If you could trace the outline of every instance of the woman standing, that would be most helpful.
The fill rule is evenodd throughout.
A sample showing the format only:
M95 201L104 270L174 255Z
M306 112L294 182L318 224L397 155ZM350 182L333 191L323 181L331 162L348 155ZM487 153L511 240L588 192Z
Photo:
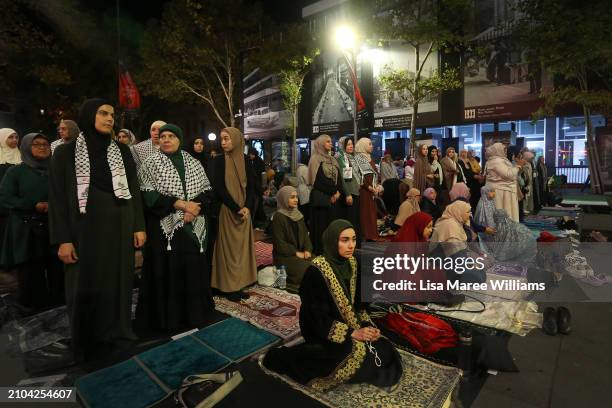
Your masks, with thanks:
M359 222L360 212L360 202L359 198L360 184L358 180L358 168L354 156L354 143L352 138L344 136L338 142L338 146L339 150L337 158L342 176L342 187L346 196L343 202L344 215L343 218L349 220L355 228L359 238L360 234Z
M319 136L313 144L314 154L311 156L308 167L309 173L309 181L312 186L310 199L311 213L310 232L315 254L320 254L322 250L321 236L323 232L332 221L338 218L339 204L342 188L342 175L335 157L331 156L332 144L331 136L323 134Z
M249 208L254 199L255 177L246 164L247 159L244 153L245 139L238 128L229 127L223 129L220 134L221 146L225 154L215 159L212 164L212 172L213 188L218 198L222 203L219 214L219 229L213 256L212 287L218 289L225 296L232 300L237 301L248 297L241 289L254 283L257 279L253 232Z
M506 156L505 148L502 143L495 143L487 148L487 160L485 168L486 176L486 186L496 191L495 200L495 204L496 208L505 209L508 215L515 221L519 222L519 206L517 192L518 187L517 182L517 178L520 168L512 164Z
M428 146L424 144L418 147L418 152L414 172L414 178L413 187L420 191L424 191L428 187L433 186L433 180L434 178L428 158Z
M438 159L438 150L436 146L433 145L428 147L428 160L431 168L431 172L433 176L432 181L433 186L437 193L438 201L442 209L449 203L449 197L448 195L449 191L447 188L444 172L440 163Z
M285 265L287 269L287 289L295 293L299 289L302 278L307 268L311 265L310 261L313 249L302 213L298 209L298 194L296 189L291 186L284 186L277 192L277 202L278 210L274 215L271 222L271 229L273 245L273 253L274 265Z
M465 178L461 167L457 163L457 156L454 147L448 147L446 151L446 155L439 161L443 171L445 187L449 192L457 182L464 182Z
M146 245L137 315L137 325L147 329L161 329L176 332L182 329L203 326L214 309L210 285L210 273L205 256L207 233L206 213L210 206L212 190L202 164L182 150L183 132L177 125L165 124L159 130L160 149L146 159L139 170L140 187L144 201L148 240Z
M121 129L117 134L117 142L130 146L134 145L136 143L136 139L134 133L128 129Z
M468 187L470 191L470 204L472 208L476 208L480 197L480 191L481 185L479 180L475 177L475 173L473 172L471 164L468 157L468 151L464 149L460 150L459 159L457 164L461 171L464 176L464 182Z
M134 260L134 247L139 248L144 245L146 238L140 191L136 172L129 148L112 140L111 136L114 123L114 107L103 99L89 99L82 105L79 116L79 126L82 132L74 143L62 145L57 148L50 166L49 183L49 221L51 244L59 244L58 256L65 265L66 285L66 297L72 332L72 344L77 361L90 358L95 351L104 353L121 341L135 338L132 331L131 312Z
M379 176L376 170L375 164L371 158L371 154L373 147L371 140L368 138L360 138L357 143L355 149L356 154L355 158L360 174L360 216L361 240L373 240L378 238L377 219L377 211L374 199L380 192L380 186L378 183Z
M387 180L392 179L399 179L396 167L394 165L390 151L386 150L380 164L380 169L381 183L383 183Z
M2 128L0 131L0 182L1 182L7 170L11 167L21 163L21 155L19 149L17 148L18 142L18 135L13 129L7 128ZM0 202L0 244L2 244L5 234L5 230L9 209L4 206L2 202Z
M324 255L316 258L306 272L300 288L301 307L300 312L300 325L305 342L297 346L273 348L266 355L262 362L263 366L278 373L290 376L293 380L319 391L325 391L343 383L366 383L381 387L390 387L398 382L402 374L401 360L397 352L373 325L367 313L360 308L357 263L353 255L357 239L354 229L347 220L336 220L330 224L323 235Z
M307 153L303 152L301 156L300 162L297 167L296 173L297 179L297 188L299 203L299 211L304 215L304 221L307 226L309 225L310 211L310 198L311 188L309 185L308 166L309 158Z
M546 165L544 156L539 156L537 163L537 173L539 193L540 201L540 207L548 205L548 177L547 173L548 173Z
M36 309L64 304L64 277L61 263L51 249L49 243L48 218L48 169L50 153L50 145L47 137L42 134L30 133L23 138L20 148L23 163L9 169L0 185L0 200L10 212L0 265L16 266L19 285L19 301L23 306Z

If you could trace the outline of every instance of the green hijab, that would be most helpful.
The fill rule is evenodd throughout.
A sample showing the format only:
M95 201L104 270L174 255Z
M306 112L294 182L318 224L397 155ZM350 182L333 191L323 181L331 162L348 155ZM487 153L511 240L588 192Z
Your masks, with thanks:
M169 123L168 123L159 128L159 133L160 137L164 131L169 131L175 134L179 140L179 146L175 152L170 154L164 153L171 161L179 174L184 190L186 189L185 172L185 167L181 151L183 146L183 142L184 138L182 130L179 126Z
M351 278L351 269L349 259L341 256L338 251L339 236L344 230L355 227L348 221L343 219L338 219L329 224L329 225L322 235L323 247L323 255L332 268L336 276L345 287L345 291L347 288Z

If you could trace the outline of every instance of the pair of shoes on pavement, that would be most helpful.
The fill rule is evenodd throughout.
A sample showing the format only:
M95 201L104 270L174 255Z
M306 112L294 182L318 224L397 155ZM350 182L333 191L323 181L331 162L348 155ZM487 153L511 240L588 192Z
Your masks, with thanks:
M572 331L571 324L571 313L567 308L562 306L556 309L552 307L545 308L543 315L543 321L542 328L545 333L552 336L559 334L568 334Z

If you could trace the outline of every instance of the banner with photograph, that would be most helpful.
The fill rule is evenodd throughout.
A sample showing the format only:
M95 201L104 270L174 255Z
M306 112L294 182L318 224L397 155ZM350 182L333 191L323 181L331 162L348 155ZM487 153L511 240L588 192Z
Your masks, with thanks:
M284 137L287 129L291 126L291 117L289 112L285 109L280 91L280 81L278 75L263 75L259 69L255 69L243 79L244 90L243 94L244 100L244 132L245 136L251 139L269 139L277 137Z
M490 0L475 0L475 10L477 23L470 51L465 57L464 72L464 121L521 119L528 117L541 106L540 92L552 88L552 83L539 64L529 62L529 49L517 47L510 37L511 24L515 17L509 0L499 0L500 7L490 7Z
M356 78L351 74L349 63L350 54L345 55L340 51L330 50L322 54L312 68L312 134L327 133L353 133L354 104L353 93L354 86L357 95L358 107L357 121L363 121L368 114L367 109L368 90L364 88L362 79L364 70L361 58L357 61Z
M384 48L380 48L368 51L368 56L372 63L373 79L374 129L396 129L410 127L412 107L406 107L401 95L385 88L380 82L380 76L388 69L406 69L416 74L416 54L414 48L399 41L389 41ZM419 125L437 124L440 120L438 102L439 98L435 97L420 103L418 109L419 115ZM421 74L425 77L430 76L438 67L438 53L433 50L426 61ZM423 46L419 53L421 58L427 54L427 47Z

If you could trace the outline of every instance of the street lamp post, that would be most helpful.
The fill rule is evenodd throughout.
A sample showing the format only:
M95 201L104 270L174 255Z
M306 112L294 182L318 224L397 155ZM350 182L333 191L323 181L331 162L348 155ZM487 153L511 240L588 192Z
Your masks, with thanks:
M358 105L356 88L357 82L356 60L355 41L355 35L352 29L346 26L341 26L336 30L335 37L336 43L343 52L343 55L353 80L353 128L354 136L353 143L356 144L358 137L358 122L357 113ZM350 54L350 59L347 55Z

